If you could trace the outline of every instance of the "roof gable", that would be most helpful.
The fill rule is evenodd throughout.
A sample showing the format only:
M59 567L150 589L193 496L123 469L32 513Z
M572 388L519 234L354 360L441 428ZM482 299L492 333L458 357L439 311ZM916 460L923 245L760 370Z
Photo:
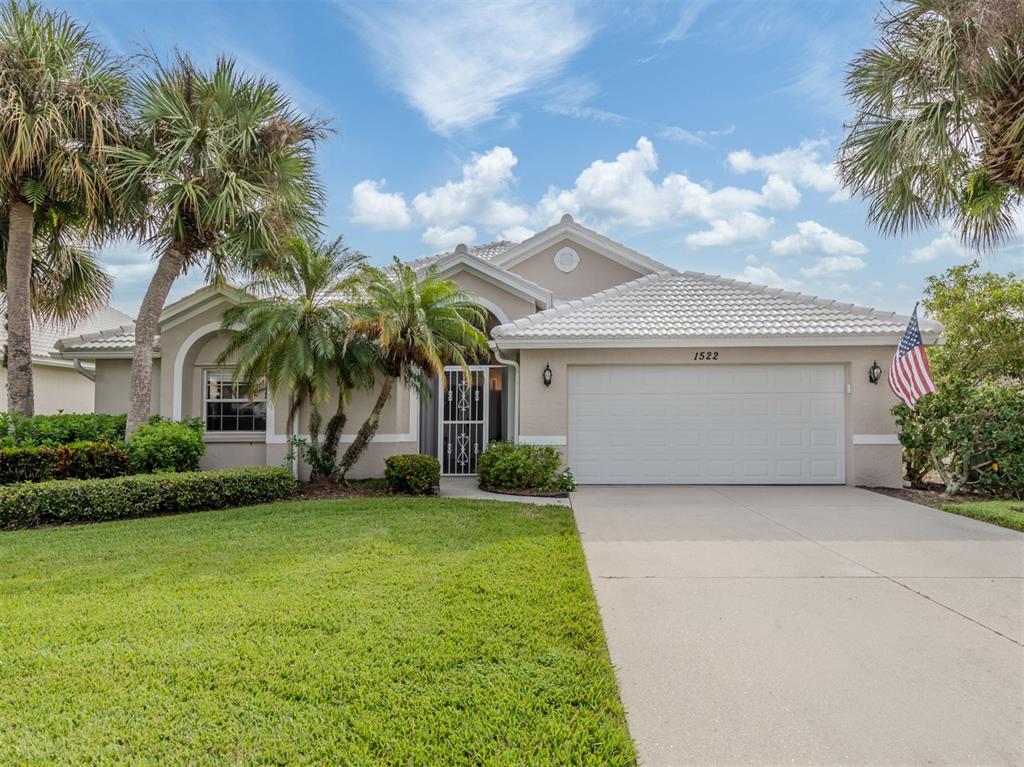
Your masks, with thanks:
M492 257L491 262L500 267L507 269L528 259L564 239L580 244L607 258L642 274L658 272L674 272L674 269L643 254L575 222L571 215L565 214L560 222L511 247Z
M463 270L474 273L482 279L516 296L543 308L552 305L551 291L523 277L496 266L491 262L473 255L463 246L459 246L454 252L444 255L436 261L420 267L421 271L431 267L436 268L438 276L444 278Z

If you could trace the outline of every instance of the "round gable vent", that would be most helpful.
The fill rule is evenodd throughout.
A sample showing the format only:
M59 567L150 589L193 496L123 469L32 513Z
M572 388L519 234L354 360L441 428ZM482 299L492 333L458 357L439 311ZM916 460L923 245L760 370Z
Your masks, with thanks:
M577 252L573 249L569 247L565 247L557 251L554 257L554 265L561 271L567 273L571 272L579 265L580 258Z

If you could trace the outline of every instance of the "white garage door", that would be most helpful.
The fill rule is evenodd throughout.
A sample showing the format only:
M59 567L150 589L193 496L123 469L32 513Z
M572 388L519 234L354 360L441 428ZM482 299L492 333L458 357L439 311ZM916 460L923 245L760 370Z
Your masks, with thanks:
M844 483L844 368L835 365L665 366L629 366L571 367L569 373L569 460L578 482L591 484L644 483L771 484Z

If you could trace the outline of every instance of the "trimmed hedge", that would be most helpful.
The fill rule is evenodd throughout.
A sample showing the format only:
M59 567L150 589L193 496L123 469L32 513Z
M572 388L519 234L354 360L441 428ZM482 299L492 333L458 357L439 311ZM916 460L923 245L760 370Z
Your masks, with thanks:
M477 467L480 487L504 490L527 490L549 492L568 492L576 489L571 471L567 468L559 472L561 458L555 447L523 444L517 445L506 442L492 442L479 457Z
M102 521L163 514L242 506L276 500L290 496L297 485L289 470L273 467L251 467L203 472L128 476L109 479L49 481L0 487L0 529L14 529L44 525Z
M426 495L432 493L434 487L440 483L440 465L438 460L431 456L416 454L401 454L388 457L385 462L386 466L385 475L388 487L392 492L407 493L415 495Z
M104 442L78 442L56 447L49 446L0 448L0 485L22 482L39 482L58 479L84 479L116 477L130 473L129 456L122 445Z
M58 446L78 442L120 442L124 440L126 416L103 414L71 414L39 415L27 418L14 413L0 412L0 446L7 447L36 446Z

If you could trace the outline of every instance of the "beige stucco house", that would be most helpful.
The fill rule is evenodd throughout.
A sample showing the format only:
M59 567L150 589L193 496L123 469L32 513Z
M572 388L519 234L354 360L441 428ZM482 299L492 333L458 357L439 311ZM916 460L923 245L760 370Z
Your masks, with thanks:
M900 451L890 410L895 401L887 386L868 381L873 363L886 367L905 327L907 317L699 273L678 271L564 217L561 222L520 243L500 242L414 261L418 269L433 268L475 295L492 315L490 364L465 371L452 368L427 397L399 387L385 413L377 436L353 476L379 475L388 454L418 452L439 456L445 475L473 474L478 454L491 439L557 446L581 483L848 484L896 486L900 481ZM232 382L232 371L215 364L226 340L220 321L226 307L246 297L234 288L206 287L164 309L155 364L152 412L175 418L203 417L207 425L207 467L284 463L286 451L284 396L249 403ZM96 365L95 410L124 412L134 328L124 325L59 341L62 357ZM373 391L358 394L349 409L349 442L376 397ZM922 330L933 342L939 327L923 322Z
M76 365L73 360L62 358L55 346L56 342L67 335L87 333L131 321L130 316L112 307L106 306L100 308L88 317L70 325L50 322L33 323L31 338L35 413L42 414L93 412L95 397L94 366L87 362ZM0 411L8 410L7 370L7 337L5 325L0 322ZM4 298L0 293L0 316L5 316Z

